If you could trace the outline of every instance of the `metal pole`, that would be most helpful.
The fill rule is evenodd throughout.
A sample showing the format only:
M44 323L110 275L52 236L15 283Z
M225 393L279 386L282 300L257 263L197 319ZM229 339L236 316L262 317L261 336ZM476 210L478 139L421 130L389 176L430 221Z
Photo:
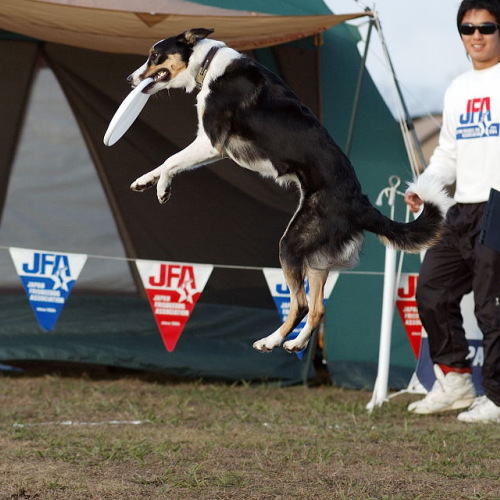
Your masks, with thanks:
M385 254L384 284L383 291L383 299L379 351L378 372L371 400L367 405L367 409L371 411L376 407L380 407L387 400L390 362L390 356L392 333L392 325L394 310L394 300L396 281L396 259L397 251L391 247L386 247Z
M366 40L365 48L357 80L355 93L351 116L348 133L346 141L345 152L348 157L350 155L354 133L355 122L356 122L359 105L360 96L363 79L366 68L366 63L372 31L374 24L373 18L369 23L369 27Z
M416 176L420 173L419 171L425 167L425 158L416 133L412 117L409 112L401 90L401 88L392 63L382 30L380 21L376 12L374 13L373 22L378 32L384 55L388 64L403 113L403 117L405 121L405 127L411 139L411 145L417 153L420 165L415 165L413 161L412 166L413 174ZM407 151L410 159L414 158L413 151Z

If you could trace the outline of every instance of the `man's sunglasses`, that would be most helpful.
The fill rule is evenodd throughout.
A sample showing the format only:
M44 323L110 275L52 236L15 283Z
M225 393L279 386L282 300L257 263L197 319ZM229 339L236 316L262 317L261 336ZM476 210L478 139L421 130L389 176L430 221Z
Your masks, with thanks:
M492 23L486 22L488 23L483 23L478 25L474 25L470 23L461 24L459 27L459 32L463 35L472 35L475 33L476 29L479 30L480 34L485 35L490 35L494 33L499 28L499 24Z

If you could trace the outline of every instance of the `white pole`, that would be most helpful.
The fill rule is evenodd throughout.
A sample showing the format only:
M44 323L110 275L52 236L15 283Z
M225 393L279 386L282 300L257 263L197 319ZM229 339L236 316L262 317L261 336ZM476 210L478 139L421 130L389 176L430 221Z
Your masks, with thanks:
M396 282L396 257L397 253L395 249L391 247L386 247L385 258L384 276L383 299L379 351L378 372L371 401L367 405L367 410L372 411L375 406L381 406L387 400L390 358L390 354L392 331L392 325L394 310L394 298Z
M373 392L372 397L366 408L371 412L375 406L381 406L387 400L390 359L390 354L396 285L396 267L397 253L396 249L390 246L386 246L385 252L384 279L379 351L378 370ZM393 175L389 177L389 186L380 192L375 204L380 207L383 203L383 198L387 197L391 211L390 218L394 219L396 195L401 193L397 190L401 182L399 177Z

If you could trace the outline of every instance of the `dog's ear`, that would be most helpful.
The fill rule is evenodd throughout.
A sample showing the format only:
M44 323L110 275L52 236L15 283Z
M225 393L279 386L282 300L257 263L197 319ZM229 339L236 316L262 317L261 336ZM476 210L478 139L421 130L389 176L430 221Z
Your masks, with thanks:
M193 28L184 32L181 36L185 39L186 43L193 46L200 40L204 39L209 35L214 32L214 29L197 28Z

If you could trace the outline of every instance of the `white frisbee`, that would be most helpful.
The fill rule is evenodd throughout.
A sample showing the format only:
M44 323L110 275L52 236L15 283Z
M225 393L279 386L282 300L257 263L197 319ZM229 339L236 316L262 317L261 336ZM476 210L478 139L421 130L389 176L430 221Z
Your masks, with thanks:
M149 98L151 94L146 94L141 91L154 80L151 78L146 78L127 95L115 113L109 125L104 137L104 144L107 146L111 146L117 142L125 133L130 127L142 110Z

